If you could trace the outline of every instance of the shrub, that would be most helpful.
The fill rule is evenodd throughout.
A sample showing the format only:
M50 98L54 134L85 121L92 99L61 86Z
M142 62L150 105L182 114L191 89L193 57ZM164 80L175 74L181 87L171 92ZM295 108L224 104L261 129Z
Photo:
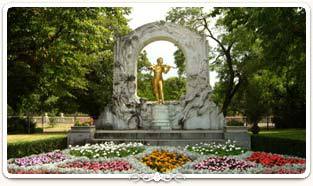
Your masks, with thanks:
M32 141L28 142L22 142L8 143L7 150L7 157L8 159L13 158L17 158L31 155L36 154L53 151L57 149L65 149L67 146L67 137L58 137L41 140Z
M34 121L29 120L26 118L17 118L13 117L15 118L8 118L7 123L7 130L8 134L27 134L28 132L33 133L37 132L36 131L36 123L32 122Z
M94 121L93 118L90 117L87 121L83 121L77 120L75 121L74 126L91 126L92 125Z
M280 154L295 155L293 156L305 157L306 153L306 145L305 141L291 139L285 138L279 138L271 137L256 135L252 135L251 138L251 149L254 151L262 151Z

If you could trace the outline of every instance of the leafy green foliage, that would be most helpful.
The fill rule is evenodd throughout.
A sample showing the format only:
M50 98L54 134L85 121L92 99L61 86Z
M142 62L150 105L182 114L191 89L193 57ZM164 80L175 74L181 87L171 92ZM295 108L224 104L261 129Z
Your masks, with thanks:
M9 9L8 16L8 96L8 103L16 113L21 113L25 112L30 104L33 108L29 110L36 113L46 111L60 110L71 113L81 110L88 113L93 113L97 114L101 109L100 105L110 102L108 98L111 93L111 89L106 88L112 86L112 76L109 72L112 65L114 38L128 32L127 20L124 16L129 13L129 8L22 8L18 7ZM86 101L93 106L86 107ZM93 76L98 69L102 70ZM108 76L102 80L104 74Z
M243 27L239 27L230 32L225 29L224 16L219 15L213 29L210 24L213 20L212 17L223 12L221 11L217 13L211 12L205 12L203 8L174 8L168 13L167 20L172 22L181 24L188 27L193 30L205 35L210 39L217 44L217 48L213 48L211 55L215 57L208 58L214 64L210 67L218 72L220 81L223 85L218 88L223 92L222 96L214 98L222 105L221 111L226 115L230 104L231 104L232 99L244 81L246 80L247 72L246 64L259 60L255 57L257 57L259 41L253 32Z
M164 82L164 99L167 100L180 100L181 96L186 94L186 78L182 77L172 77L167 79Z
M302 8L239 8L215 8L206 12L201 8L174 8L168 13L167 20L173 22L186 26L193 30L206 35L210 39L218 45L211 50L211 69L218 72L219 81L215 86L213 100L222 106L222 111L224 115L228 114L242 114L247 115L250 121L256 123L263 116L267 114L274 115L276 127L305 127L305 45L306 41L305 34L305 10Z
M147 52L144 50L139 54L137 62L137 95L142 98L148 100L152 100L156 99L154 97L152 85L152 80L153 76L151 71L147 71L147 67L151 66L151 62L149 60L147 56Z
M227 126L244 126L244 123L240 121L232 120L228 122L227 121Z
M7 130L8 134L22 134L33 133L38 132L38 128L36 131L36 123L34 123L31 119L16 117L12 118L8 118L7 123Z
M28 156L35 154L39 154L41 153L53 151L57 149L61 150L67 148L67 140L66 136L54 136L56 137L51 137L46 139L31 141L23 141L8 143L7 150L7 157L8 159L12 158L16 158Z
M246 87L246 89L244 93L244 102L243 106L245 115L246 115L249 122L254 123L258 123L262 118L264 116L269 113L269 100L270 100L267 96L268 90L264 86L267 82L265 76L257 75L259 76L253 76L253 78L250 78L249 83Z
M180 49L179 49L175 51L174 54L175 63L178 69L178 74L180 78L183 75L185 75L185 65L186 67L185 61L185 57L182 50Z
M239 9L235 8L227 9L224 19L226 27L230 31L244 26L248 30L255 32L260 44L262 55L258 55L261 60L261 64L255 74L260 74L263 76L258 78L260 88L266 90L260 96L265 102L261 105L265 106L267 105L275 118L276 127L305 127L305 10L302 8L243 8ZM250 84L255 83L256 77L251 76Z

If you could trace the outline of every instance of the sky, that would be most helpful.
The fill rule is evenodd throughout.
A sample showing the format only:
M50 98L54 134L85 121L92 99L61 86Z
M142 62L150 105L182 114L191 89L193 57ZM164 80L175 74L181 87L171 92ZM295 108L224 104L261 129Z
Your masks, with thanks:
M167 5L157 4L153 4L153 6L141 5L137 5L133 7L132 12L128 17L130 20L129 25L132 29L136 29L138 27L148 23L156 21L165 20L167 13L170 9ZM152 64L155 64L158 57L162 57L164 59L164 63L169 64L167 65L175 66L173 53L178 49L173 43L166 41L156 41L149 44L142 49L147 51L147 56L149 60ZM217 80L216 76L216 72L210 71L210 84L213 88ZM168 73L163 75L164 79L166 79L170 77L177 76L177 69L171 69Z

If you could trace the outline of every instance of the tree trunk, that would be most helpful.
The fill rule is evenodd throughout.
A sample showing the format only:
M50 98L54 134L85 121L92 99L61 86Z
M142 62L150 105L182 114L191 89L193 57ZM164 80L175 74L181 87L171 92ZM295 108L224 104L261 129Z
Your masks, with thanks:
M258 134L260 130L259 125L258 127L258 123L259 122L255 121L254 120L253 125L251 129L251 130L253 134Z

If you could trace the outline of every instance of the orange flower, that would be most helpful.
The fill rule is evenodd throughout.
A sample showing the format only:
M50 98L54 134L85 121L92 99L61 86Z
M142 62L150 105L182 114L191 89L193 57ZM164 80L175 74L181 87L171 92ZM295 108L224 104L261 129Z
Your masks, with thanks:
M187 157L183 155L171 152L160 150L162 151L156 150L151 153L151 154L147 156L142 158L141 161L153 169L158 171L162 173L171 171L171 170L183 165L184 164L189 161L191 161L190 158Z

